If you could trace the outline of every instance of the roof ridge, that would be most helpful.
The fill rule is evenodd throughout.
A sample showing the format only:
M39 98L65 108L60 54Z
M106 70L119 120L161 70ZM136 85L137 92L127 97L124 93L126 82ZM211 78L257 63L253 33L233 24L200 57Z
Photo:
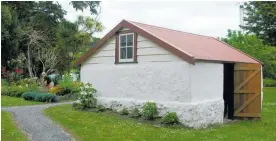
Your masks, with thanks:
M198 36L209 38L215 38L213 37L204 35L191 33L187 32L174 29L172 29L164 27L152 25L138 22L127 20L126 21L136 24L134 23L140 24L147 25L145 26L150 26L154 28L160 28L166 30L174 31L175 32L179 32L185 34L189 34L193 35Z

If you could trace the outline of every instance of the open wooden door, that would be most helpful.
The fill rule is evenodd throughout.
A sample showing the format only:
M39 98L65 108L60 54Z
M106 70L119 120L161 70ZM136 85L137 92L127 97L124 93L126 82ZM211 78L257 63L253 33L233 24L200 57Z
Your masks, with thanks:
M237 63L234 67L234 115L235 117L248 118L260 118L261 116L261 99L262 83L261 64L256 64Z

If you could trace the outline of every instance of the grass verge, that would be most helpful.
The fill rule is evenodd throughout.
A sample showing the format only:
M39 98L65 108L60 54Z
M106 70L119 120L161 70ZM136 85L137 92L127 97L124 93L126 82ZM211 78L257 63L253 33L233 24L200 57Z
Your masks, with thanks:
M1 140L4 141L27 141L27 139L26 135L25 135L17 128L15 123L14 122L12 118L12 115L9 113L7 112L3 112L2 110L1 115Z
M23 106L32 105L43 104L40 102L26 101L22 98L11 97L7 96L1 96L1 105L2 107L17 106Z
M264 97L263 98L263 102L266 103L276 103L276 87L267 87L263 89Z

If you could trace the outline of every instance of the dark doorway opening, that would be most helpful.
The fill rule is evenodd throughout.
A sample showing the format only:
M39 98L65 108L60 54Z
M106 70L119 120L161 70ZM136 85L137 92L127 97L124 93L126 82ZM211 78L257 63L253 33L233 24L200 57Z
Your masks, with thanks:
M224 66L224 81L223 90L224 108L224 117L229 119L233 119L234 115L234 64L230 63L225 63Z

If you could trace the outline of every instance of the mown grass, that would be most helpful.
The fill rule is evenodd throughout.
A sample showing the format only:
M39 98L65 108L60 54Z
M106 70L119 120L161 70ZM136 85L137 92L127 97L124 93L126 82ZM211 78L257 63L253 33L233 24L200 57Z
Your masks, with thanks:
M16 125L13 120L11 114L7 112L3 112L2 110L1 115L1 140L4 141L27 141L27 139L26 135L24 135L21 131L17 129Z
M276 87L267 87L263 89L264 96L263 97L263 102L266 103L276 103Z
M139 141L143 140L150 141L154 140L163 141L171 140L178 141L182 140L197 141L201 140L208 141L231 141L235 140L240 141L270 141L276 139L276 105L268 105L264 104L262 111L262 121L243 121L236 123L225 125L216 126L211 128L200 130L194 130L181 128L161 127L156 127L152 125L137 123L136 121L123 119L117 116L104 113L98 113L82 111L73 111L71 105L64 105L50 108L45 110L45 114L49 116L58 123L63 126L66 130L74 135L78 140L93 141L93 140L110 141L118 140L123 141ZM264 103L274 102L276 90L275 88L265 88L264 97Z
M7 96L1 96L1 105L2 107L17 106L23 106L32 105L43 104L40 102L26 101L22 98L11 97Z

